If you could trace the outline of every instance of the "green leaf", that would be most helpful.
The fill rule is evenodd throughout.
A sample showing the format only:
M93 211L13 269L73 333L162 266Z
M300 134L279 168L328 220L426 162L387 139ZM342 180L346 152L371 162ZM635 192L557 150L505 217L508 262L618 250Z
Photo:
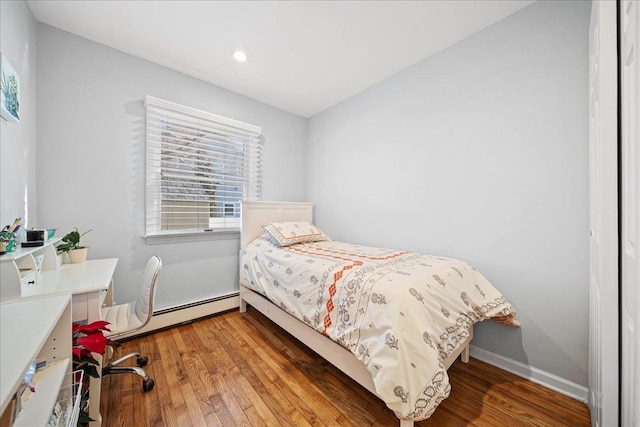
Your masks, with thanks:
M94 378L100 378L100 376L95 365L91 365L87 364L82 366L81 369L85 371L85 373Z
M77 426L81 427L87 425L91 422L95 421L96 420L92 419L86 411L81 411L79 417L78 421Z
M84 248L85 246L80 245L80 238L92 230L92 228L81 234L80 234L76 226L73 230L65 235L62 239L63 243L57 246L56 249L61 252L67 252L71 250Z

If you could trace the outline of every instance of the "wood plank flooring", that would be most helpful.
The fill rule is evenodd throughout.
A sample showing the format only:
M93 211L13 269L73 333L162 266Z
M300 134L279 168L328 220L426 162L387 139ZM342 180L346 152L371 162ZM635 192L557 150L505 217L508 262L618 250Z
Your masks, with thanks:
M218 426L398 426L398 420L383 402L336 369L254 309L250 307L245 314L233 311L126 341L115 352L114 359L135 350L150 357L145 370L157 383L152 391L143 394L140 377L131 374L106 376L103 381L101 408L104 426L158 426L171 427ZM472 358L468 365L457 360L449 371L452 393L428 420L416 423L417 427L497 426L590 426L589 413L586 405Z

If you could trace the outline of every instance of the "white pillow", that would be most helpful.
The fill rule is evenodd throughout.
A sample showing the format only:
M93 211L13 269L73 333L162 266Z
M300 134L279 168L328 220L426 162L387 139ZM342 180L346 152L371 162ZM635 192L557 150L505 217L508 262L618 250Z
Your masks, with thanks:
M290 222L277 222L262 226L263 230L273 242L282 247L300 243L306 243L330 240L328 236L323 233L319 228L305 221L294 221Z

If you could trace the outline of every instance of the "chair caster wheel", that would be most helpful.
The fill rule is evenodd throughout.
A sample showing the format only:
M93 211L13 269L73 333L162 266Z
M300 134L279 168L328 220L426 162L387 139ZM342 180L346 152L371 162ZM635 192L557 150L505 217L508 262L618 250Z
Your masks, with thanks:
M148 364L148 357L144 356L139 356L136 361L137 365L137 366L142 367Z
M144 392L147 392L153 389L155 383L153 379L149 378L149 379L143 381L142 387Z

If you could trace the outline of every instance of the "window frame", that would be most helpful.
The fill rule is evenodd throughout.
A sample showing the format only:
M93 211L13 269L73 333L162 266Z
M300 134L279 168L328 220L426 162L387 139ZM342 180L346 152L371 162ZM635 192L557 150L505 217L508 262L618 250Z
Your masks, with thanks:
M237 238L240 231L240 217L227 216L229 206L238 205L243 200L262 200L262 128L260 127L147 95L145 103L145 221L143 237L150 243L163 243L178 241ZM186 223L196 220L196 227L171 228L165 224L170 219L172 206L177 206L179 221L185 218ZM173 164L177 158L182 160L180 172L186 171L185 178L166 177L175 172ZM176 137L176 129L187 129L196 131L187 137ZM232 196L220 196L215 193L218 185L223 187L222 192L230 191ZM176 150L170 150L170 146L180 146L183 142L186 150L176 155ZM226 172L227 167L241 170L241 175ZM193 165L207 163L207 168L202 170ZM173 132L168 139L167 125L172 127ZM201 217L200 212L208 210L208 217ZM219 218L211 216L220 207ZM202 180L209 180L215 184L203 184ZM238 151L238 141L242 141L242 148ZM192 191L181 192L181 186ZM223 155L216 151L221 148L225 151ZM194 149L194 146L203 146L203 149ZM233 150L231 154L227 156L227 150ZM215 190L205 190L206 186ZM218 180L222 176L222 185ZM239 195L237 187L241 187ZM230 185L237 188L229 189Z

